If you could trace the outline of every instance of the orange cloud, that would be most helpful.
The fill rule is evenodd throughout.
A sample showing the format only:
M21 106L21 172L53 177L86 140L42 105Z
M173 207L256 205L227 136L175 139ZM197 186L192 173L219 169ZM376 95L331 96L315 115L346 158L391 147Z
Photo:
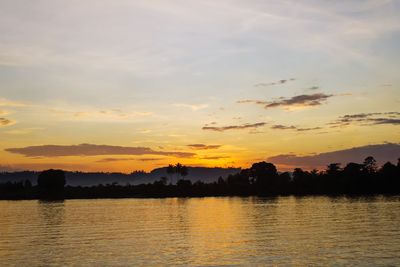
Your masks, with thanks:
M250 124L248 123L240 125L234 125L218 127L216 126L205 126L201 129L205 130L209 130L221 132L229 130L235 130L248 129L252 129L264 126L267 123L263 122L258 122L260 123L256 123Z
M186 145L189 147L196 150L204 150L213 149L217 149L221 147L221 145L213 145L197 144L188 144L190 145Z
M51 145L31 146L19 148L8 148L4 150L13 153L21 154L28 157L49 157L72 156L86 156L109 155L155 155L172 156L184 158L192 157L196 155L195 153L187 152L161 151L156 151L150 148L146 147L132 147L116 146L106 145L84 144L78 145Z
M0 127L3 126L8 126L16 123L15 122L15 121L5 118L0 118Z

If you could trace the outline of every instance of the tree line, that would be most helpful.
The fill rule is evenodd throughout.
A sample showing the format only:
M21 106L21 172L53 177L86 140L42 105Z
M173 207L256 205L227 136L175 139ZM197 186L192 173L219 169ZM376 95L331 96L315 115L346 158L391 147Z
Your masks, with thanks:
M4 199L69 198L100 198L105 197L109 198L130 197L175 197L206 196L247 196L251 195L266 196L289 195L361 195L384 194L400 194L400 158L396 166L389 161L379 168L374 157L367 157L363 163L350 162L343 167L338 163L330 163L325 170L320 171L316 170L308 171L296 167L292 173L286 172L279 172L274 164L266 162L254 163L250 168L244 169L237 173L224 178L220 177L216 182L206 183L199 181L193 183L185 178L188 174L188 168L182 164L169 165L167 169L167 177L162 177L153 183L137 185L120 185L116 183L86 187L78 186L66 186L65 173L61 170L50 170L44 171L38 175L38 186L33 186L29 181L0 184L0 198Z

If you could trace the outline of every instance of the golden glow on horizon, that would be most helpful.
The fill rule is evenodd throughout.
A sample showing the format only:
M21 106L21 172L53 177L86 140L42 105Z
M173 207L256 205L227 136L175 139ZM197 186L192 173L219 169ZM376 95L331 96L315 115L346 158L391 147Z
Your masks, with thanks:
M15 2L0 2L0 15L5 25L0 31L2 38L0 60L3 75L0 76L0 170L61 168L66 170L131 172L135 170L149 170L178 162L190 166L249 167L252 163L280 155L309 155L371 145L400 142L399 118L400 79L398 74L400 19L397 5L390 1L350 2L343 5L332 2L311 3L292 0L288 2L204 1L185 2L141 1L107 1L101 4L90 0L78 6L62 0L56 5L51 1L45 0L40 7L27 0L22 10ZM67 155L26 154L8 150L50 145L67 147L81 144L120 146L133 152L90 153L79 149ZM289 170L295 165L277 162L280 170ZM204 149L195 149L189 144L202 144ZM212 149L207 145L220 145Z

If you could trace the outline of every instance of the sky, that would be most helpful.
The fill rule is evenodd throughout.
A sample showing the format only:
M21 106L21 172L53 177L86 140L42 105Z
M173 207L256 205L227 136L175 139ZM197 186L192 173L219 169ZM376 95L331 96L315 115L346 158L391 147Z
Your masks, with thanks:
M135 170L149 170L172 163L180 162L190 166L247 167L255 162L270 159L283 170L292 168L294 163L283 159L309 157L305 168L322 167L320 162L312 160L312 156L339 151L349 151L355 147L379 149L400 143L400 52L400 0L309 1L290 0L274 1L205 0L199 1L56 0L0 0L0 169L5 170L60 168L68 170L127 172Z

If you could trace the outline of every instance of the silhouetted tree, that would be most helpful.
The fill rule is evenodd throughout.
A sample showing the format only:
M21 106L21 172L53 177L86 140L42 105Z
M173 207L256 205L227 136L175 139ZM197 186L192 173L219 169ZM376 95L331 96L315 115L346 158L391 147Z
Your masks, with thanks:
M25 180L24 184L24 188L27 189L33 188L32 187L32 182L31 184L30 180Z
M175 185L167 185L167 178L163 177L153 183L123 186L116 183L88 187L86 186L64 187L66 182L64 172L60 170L47 170L38 175L38 186L32 186L29 180L0 183L0 199L47 198L62 198L65 192L65 197L70 198L128 197L161 197L194 196L239 195L284 195L288 194L301 195L327 195L350 194L364 195L375 194L400 194L400 164L396 165L388 162L378 169L374 158L368 156L362 164L350 162L342 170L338 163L329 164L325 172L320 172L316 170L306 171L296 167L292 174L285 172L279 174L274 164L265 162L254 163L250 168L242 170L238 173L229 176L225 179L219 177L217 181L209 183L199 181L193 184L190 180L179 179ZM183 178L187 176L187 167L179 163L166 168L169 175L176 174Z
M341 169L340 166L342 164L338 163L332 163L327 166L326 173L329 175L334 175L338 174Z
M279 178L277 170L274 164L262 161L262 162L254 163L249 170L244 172L245 174L246 172L250 175L250 179L257 185L257 189L261 192L268 194L273 193L278 191L279 183Z
M225 180L221 177L223 176L220 176L217 181L217 184L222 185L226 184Z
M189 180L180 179L179 181L178 179L177 186L176 184L178 196L190 196L192 192L192 182Z
M293 172L293 181L294 191L299 193L301 194L305 194L310 192L309 184L310 180L310 173L306 171L304 171L300 168L295 168Z
M371 174L376 172L377 168L376 160L371 156L370 156L366 158L365 159L363 165L363 172L364 170L367 174Z
M379 173L385 176L395 176L397 172L397 167L393 164L390 162L386 162L381 168L379 171Z
M361 174L363 167L363 165L358 163L350 162L344 167L343 171L346 176L356 176Z
M229 194L238 195L247 194L249 190L250 186L250 183L249 176L244 169L241 173L230 175L228 176L226 181L227 185L227 189L229 193Z
M193 183L189 180L180 179L177 183L178 188L185 189L185 188L189 188L192 184Z
M160 178L160 180L164 186L165 184L166 186L167 182L168 179L167 178L163 176L163 177Z
M279 189L282 194L289 194L291 190L290 185L292 178L289 172L284 172L280 174L279 175Z
M156 181L153 183L154 185L165 186L167 183L167 178L163 176L163 177L160 178L160 180Z
M38 186L42 196L47 198L62 198L63 196L63 190L66 183L65 175L64 171L60 170L49 169L51 170L46 170L40 173L37 180Z
M311 176L316 177L319 175L319 171L316 169L314 169L310 171Z
M178 162L175 166L173 165L169 165L167 168L167 173L172 175L173 174L177 174L181 179L187 176L188 174L188 168L185 166L179 163ZM177 181L178 183L178 178Z

